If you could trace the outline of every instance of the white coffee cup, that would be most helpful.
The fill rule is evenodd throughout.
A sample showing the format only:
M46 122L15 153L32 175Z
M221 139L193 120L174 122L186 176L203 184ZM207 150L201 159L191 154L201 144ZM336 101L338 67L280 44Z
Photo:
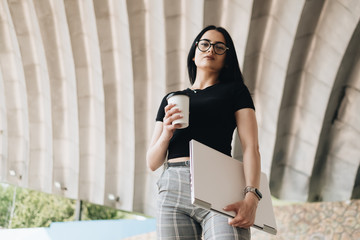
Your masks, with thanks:
M180 129L188 127L189 123L189 96L183 93L171 93L167 98L168 104L175 104L174 108L177 108L182 112L174 114L177 115L182 115L183 117L179 119L173 121L172 124L173 125L177 124L181 124L181 125Z

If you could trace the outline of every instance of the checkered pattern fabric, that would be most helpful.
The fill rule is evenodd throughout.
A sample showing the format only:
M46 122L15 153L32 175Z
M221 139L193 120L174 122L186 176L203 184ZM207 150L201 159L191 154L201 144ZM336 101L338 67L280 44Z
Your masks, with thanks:
M228 224L228 219L222 215L197 207L191 204L190 175L190 168L185 166L183 167L168 167L163 173L157 183L159 192L158 197L157 235L159 239L194 239L192 240L201 239L208 240L213 239L220 240L224 239L229 240L250 240L250 229L234 228Z

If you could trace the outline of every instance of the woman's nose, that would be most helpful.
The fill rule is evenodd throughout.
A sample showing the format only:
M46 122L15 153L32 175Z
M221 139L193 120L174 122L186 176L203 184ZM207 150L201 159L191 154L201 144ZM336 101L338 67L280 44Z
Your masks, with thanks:
M214 45L210 45L209 50L208 48L208 52L214 53Z

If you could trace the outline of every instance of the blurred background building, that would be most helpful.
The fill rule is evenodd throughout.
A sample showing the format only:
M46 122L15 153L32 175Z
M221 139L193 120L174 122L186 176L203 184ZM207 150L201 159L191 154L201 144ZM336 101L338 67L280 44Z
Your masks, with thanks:
M156 207L156 181L162 170L152 172L146 168L145 157L155 122L155 116L162 97L168 92L189 87L186 66L187 53L194 38L203 27L212 24L225 27L232 35L245 80L254 98L258 123L262 169L269 176L273 195L280 199L300 201L342 201L360 198L360 24L360 1L353 0L124 0L0 0L0 181L67 197L115 207L127 211L135 211L153 215ZM241 159L241 150L237 138L233 143L234 156Z

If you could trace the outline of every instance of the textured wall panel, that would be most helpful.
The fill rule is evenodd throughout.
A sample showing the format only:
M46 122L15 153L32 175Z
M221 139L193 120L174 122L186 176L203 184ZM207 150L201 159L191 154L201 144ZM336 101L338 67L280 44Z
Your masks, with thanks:
M103 204L105 184L105 122L104 95L101 62L97 28L96 23L93 3L89 1L84 2L80 1L65 1L67 20L69 28L75 67L77 88L78 107L79 119L79 132L80 166L79 183L82 187L79 190L79 198L92 202Z
M129 20L132 57L133 75L133 83L134 89L133 93L134 103L134 124L135 148L133 177L132 181L134 182L134 199L133 204L134 209L141 210L143 206L144 193L144 186L146 183L146 162L145 158L146 154L146 145L148 137L146 133L147 125L146 126L147 112L148 114L147 107L148 91L147 93L149 74L149 52L147 48L149 43L149 34L147 34L147 21L149 17L148 7L144 1L138 0L132 1L128 0L127 5Z
M2 71L2 75L4 87L6 107L7 125L7 138L8 145L7 154L7 169L5 173L7 174L7 181L13 184L25 187L28 187L29 147L29 124L27 100L26 85L24 73L24 68L22 64L22 59L19 47L19 42L16 36L16 33L7 2L3 0L0 3L1 4L0 31L0 64Z
M64 4L62 1L53 1L44 0L40 1L34 1L37 16L43 41L48 68L50 81L51 97L52 123L53 135L53 192L59 194L73 198L78 198L79 184L79 128L78 107L74 58L72 52L68 23L67 22Z
M29 115L30 142L29 177L29 187L35 189L51 193L53 184L49 179L52 179L53 162L51 161L53 156L52 145L52 133L50 95L50 85L45 53L38 22L36 15L34 6L32 1L10 1L9 5L14 24L16 29L17 37L19 42L22 59L22 64L24 68L28 101L27 100ZM16 16L24 16L22 19Z
M0 69L0 181L6 182L7 170L7 152L8 148L7 143L8 143L7 130L7 115L5 97L5 92L4 85L1 68Z
M284 198L294 198L306 201L308 197L309 187L309 179L312 173L312 168L314 165L317 148L326 109L334 82L341 63L342 57L359 21L359 17L355 18L350 14L347 7L336 1L329 1L325 3L309 49L308 55L300 79L300 83L298 89L297 102L294 111L300 111L296 118L292 117L292 127L297 129L294 133L290 135L287 142L290 146L292 143L297 150L293 153L289 153L289 149L284 150L287 158L282 160L287 178L294 178L299 184L303 186L302 191L297 191L297 193L291 193L293 188L290 184L286 184L286 177L278 183L283 183L279 197ZM303 156L299 155L301 152ZM346 25L346 27L341 26Z
M96 0L94 3L101 55L103 77L105 104L106 148L106 168L105 197L104 201L108 205L130 211L133 209L134 187L134 157L135 153L134 118L134 97L131 46L126 1L110 1Z

